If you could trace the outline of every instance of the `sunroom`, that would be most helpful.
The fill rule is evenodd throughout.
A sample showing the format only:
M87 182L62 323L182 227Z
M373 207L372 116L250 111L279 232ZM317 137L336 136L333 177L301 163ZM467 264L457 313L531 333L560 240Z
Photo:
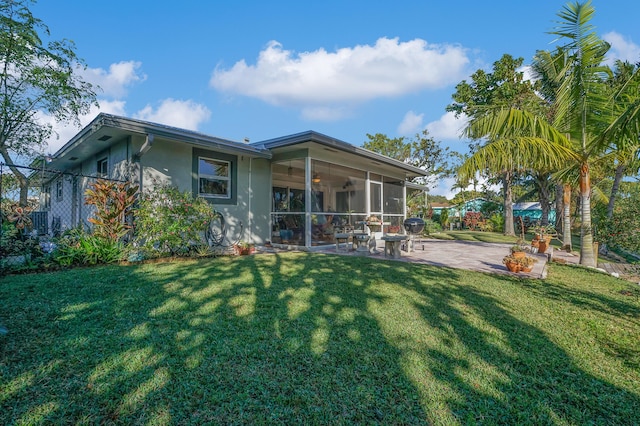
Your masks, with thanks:
M310 248L333 244L335 234L338 230L351 229L380 234L401 232L406 213L407 185L412 178L427 175L423 170L379 154L315 132L306 132L263 142L264 146L272 152L271 173L271 207L270 218L272 243ZM366 219L377 218L383 225L374 227L365 225Z

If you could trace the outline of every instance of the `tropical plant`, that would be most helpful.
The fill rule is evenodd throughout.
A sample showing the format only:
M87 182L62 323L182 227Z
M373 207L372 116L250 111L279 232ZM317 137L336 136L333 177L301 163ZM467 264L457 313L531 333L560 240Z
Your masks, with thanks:
M90 187L85 191L85 204L95 206L94 216L87 220L95 226L93 231L95 235L103 237L112 241L117 241L124 237L132 227L127 221L127 216L131 214L131 210L137 199L138 187L128 182L119 182L102 179L98 179L88 186Z
M536 93L532 82L524 78L524 74L520 69L523 63L523 58L516 58L506 54L493 64L493 71L488 73L480 69L473 74L471 84L464 81L457 85L453 96L454 102L447 107L447 111L452 111L458 116L464 114L472 121L477 120L496 108L514 108L535 111L542 109L542 103ZM457 170L459 185L466 188L468 182L477 180L478 174L490 178L496 178L502 183L503 207L502 211L505 219L504 230L505 235L515 235L513 213L513 202L512 185L518 174L531 164L529 160L519 148L518 144L512 145L509 140L495 141L498 135L489 135L488 144L500 143L500 149L486 149L487 143L478 142L488 135L466 132L472 141L471 146L472 155L464 158Z
M56 241L56 247L52 254L53 261L62 266L106 264L120 261L124 259L126 251L123 243L117 240L113 240L100 235L87 233L82 227L78 227L65 231Z
M638 196L621 198L617 203L612 216L602 219L598 224L596 236L599 242L613 248L619 248L633 253L640 254L640 198Z
M16 229L23 230L31 226L32 222L30 216L31 210L28 206L23 207L18 205L19 204L15 204L11 207L11 211L7 215L7 220L15 225Z
M559 14L561 21L559 27L551 33L568 42L559 48L563 55L554 55L554 61L561 61L561 72L557 73L558 78L553 100L553 123L543 116L512 108L498 110L472 123L469 131L476 136L487 136L495 143L505 141L520 144L523 152L536 153L538 162L542 162L559 171L556 176L567 183L573 175L578 177L580 191L581 223L581 241L580 264L587 266L595 266L591 217L591 164L610 148L613 140L617 140L621 149L627 139L638 136L638 116L640 112L640 98L628 104L624 111L618 111L613 106L616 97L622 96L620 91L613 97L609 96L604 83L610 74L610 70L602 64L609 45L597 37L590 23L594 13L592 3L569 3ZM506 147L493 146L492 153L506 152ZM637 70L630 79L640 79ZM522 158L533 160L535 156L528 155ZM621 138L626 134L630 138Z

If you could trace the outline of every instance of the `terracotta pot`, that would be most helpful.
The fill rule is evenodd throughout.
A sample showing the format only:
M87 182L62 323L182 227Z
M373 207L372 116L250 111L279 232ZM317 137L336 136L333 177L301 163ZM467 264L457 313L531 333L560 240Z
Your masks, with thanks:
M512 252L513 257L516 258L524 258L526 254L523 250L522 252Z
M521 267L521 271L527 273L531 272L533 270L533 266L529 266L531 267Z
M538 252L541 253L545 253L547 249L548 245L549 244L545 241L547 240L540 240L539 243L539 248Z
M521 270L521 266L520 264L516 262L512 262L508 261L505 265L510 272L514 272L517 273Z

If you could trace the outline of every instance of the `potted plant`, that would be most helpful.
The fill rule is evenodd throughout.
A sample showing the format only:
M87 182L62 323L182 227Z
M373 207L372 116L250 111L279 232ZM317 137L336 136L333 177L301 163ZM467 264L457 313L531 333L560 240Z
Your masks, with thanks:
M255 248L255 246L254 245L244 241L239 241L241 242L236 243L235 248L236 253L239 255L248 255L254 252Z
M521 266L519 262L517 261L520 259L516 258L513 254L511 255L505 256L503 259L503 264L505 264L506 268L511 272L517 273L521 270Z
M520 258L525 257L525 252L524 248L520 245L516 244L517 245L512 246L510 250L511 250L511 255L515 258Z
M550 245L551 239L556 237L557 233L553 225L547 224L549 225L539 225L533 228L534 240L545 241L547 246Z
M525 256L517 257L512 254L503 258L503 262L509 271L517 273L520 272L531 272L536 261L535 259L529 256Z
M518 259L518 262L520 266L520 270L527 273L532 271L534 263L537 261L533 258L529 256L525 256L523 257Z

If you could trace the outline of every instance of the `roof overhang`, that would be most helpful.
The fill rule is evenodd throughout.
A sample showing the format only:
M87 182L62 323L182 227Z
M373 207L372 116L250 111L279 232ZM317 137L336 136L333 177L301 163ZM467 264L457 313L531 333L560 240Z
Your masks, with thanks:
M384 164L402 170L407 178L427 176L427 172L421 169L397 160L351 144L313 131L305 132L259 142L253 143L252 146L271 150L281 148L292 147L310 142L314 143L337 150L350 153L370 160L375 163Z
M429 191L429 187L425 185L419 184L414 182L406 181L405 186L409 189L419 191L427 192Z
M152 135L156 139L164 139L177 142L185 143L204 148L222 152L261 158L271 158L271 153L267 150L258 148L249 144L216 137L192 131L155 123L108 114L100 113L93 121L86 126L53 155L50 166L65 169L73 168L76 164L108 148L113 142L132 135Z

